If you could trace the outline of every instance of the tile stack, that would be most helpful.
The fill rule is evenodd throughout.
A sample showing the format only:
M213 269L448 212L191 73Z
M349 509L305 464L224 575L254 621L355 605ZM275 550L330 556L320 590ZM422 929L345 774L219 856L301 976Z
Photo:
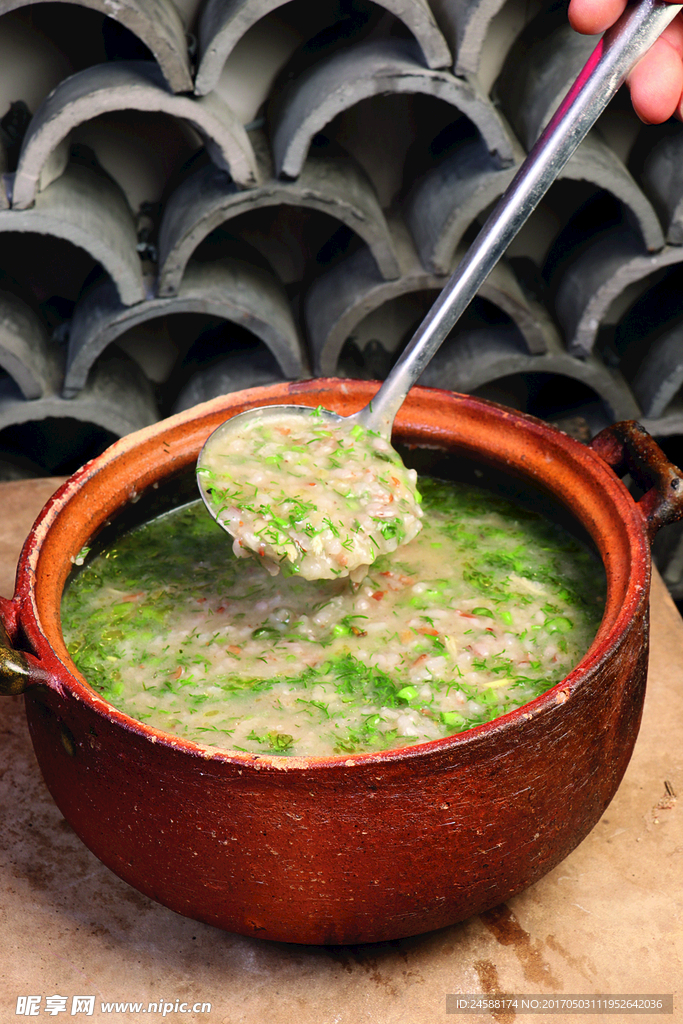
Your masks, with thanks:
M118 436L221 392L281 379L313 375L384 376L595 43L568 29L564 4L516 0L289 0L85 0L64 4L0 2L0 475L68 472ZM424 383L492 397L587 434L618 418L640 418L680 462L683 451L683 125L643 127L619 94L582 145L423 376ZM668 583L683 596L683 555L679 580L671 568ZM675 542L669 540L665 569L676 563Z

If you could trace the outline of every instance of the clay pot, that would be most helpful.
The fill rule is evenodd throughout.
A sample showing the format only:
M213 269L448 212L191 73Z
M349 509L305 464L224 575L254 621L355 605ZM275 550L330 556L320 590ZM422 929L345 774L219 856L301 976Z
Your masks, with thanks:
M524 707L460 735L381 754L293 758L212 751L131 720L98 697L71 663L60 632L59 603L74 560L91 538L131 522L147 502L151 512L174 489L181 491L207 434L229 416L254 405L293 402L351 413L367 403L376 384L324 380L271 386L223 396L123 439L72 477L44 508L23 549L14 599L0 606L13 649L5 647L0 666L4 692L24 691L30 733L45 781L62 813L90 849L117 874L145 894L180 913L242 934L301 943L352 943L397 938L444 926L496 905L535 882L577 846L603 814L626 769L638 731L646 681L651 538L662 523L682 516L683 478L637 424L621 424L602 433L589 449L541 422L508 409L448 392L415 387L398 415L394 436L432 466L445 459L485 474L504 471L520 490L533 486L540 502L570 510L592 539L607 569L608 594L604 620L588 653L566 680ZM636 504L608 464L626 464L648 493Z

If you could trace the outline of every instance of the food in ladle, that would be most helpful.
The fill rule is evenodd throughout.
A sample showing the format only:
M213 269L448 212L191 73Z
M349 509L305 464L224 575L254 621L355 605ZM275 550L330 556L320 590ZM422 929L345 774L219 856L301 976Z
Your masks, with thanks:
M254 753L328 756L394 748L441 738L488 721L526 703L563 679L584 655L596 631L604 602L604 575L600 562L565 532L539 516L475 488L421 478L425 512L421 534L397 552L381 556L360 585L346 578L313 582L296 575L272 577L257 561L225 557L223 534L199 502L170 513L130 533L85 565L64 593L62 619L66 643L81 673L107 700L134 719L205 745Z
M306 410L296 414L275 407L229 421L214 433L200 455L197 472L200 490L215 519L234 537L233 550L240 557L256 554L270 572L294 572L308 579L330 579L347 576L357 581L364 577L368 567L379 557L410 541L419 532L422 513L415 470L407 469L390 443L377 433L320 410Z

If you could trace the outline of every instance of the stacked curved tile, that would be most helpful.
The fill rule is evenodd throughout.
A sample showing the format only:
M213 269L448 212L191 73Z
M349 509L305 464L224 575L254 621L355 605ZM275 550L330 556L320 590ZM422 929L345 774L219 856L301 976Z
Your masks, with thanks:
M234 353L225 355L230 371L212 373L194 393L204 397L218 379L227 391L232 375L238 386L308 372L299 330L276 273L228 259L219 264L193 264L192 256L202 240L246 211L285 205L326 212L358 234L365 246L316 280L303 300L314 372L336 372L344 343L364 319L398 297L436 291L455 262L464 235L503 189L521 152L475 76L493 18L504 15L500 3L464 4L434 0L431 12L424 0L388 0L380 6L409 29L414 41L391 37L358 43L318 60L272 99L270 123L273 163L266 143L246 131L219 95L210 95L230 54L253 26L283 5L272 0L208 0L199 18L199 59L194 98L187 96L189 63L182 20L165 0L153 4L82 4L115 17L147 44L158 62L118 62L87 69L59 84L36 114L26 136L14 182L14 210L0 212L0 229L51 233L85 249L106 271L111 281L80 302L74 314L63 395L83 396L96 369L101 377L108 347L134 325L177 312L203 312L249 328L261 343L251 382ZM557 315L570 351L563 346L552 318L516 277L513 263L503 264L481 293L510 317L510 329L444 349L430 371L439 384L469 391L505 374L533 368L588 382L614 416L631 415L635 404L619 373L608 369L568 318L601 322L597 287L581 305L571 293L579 262L571 266L558 290ZM159 111L191 123L215 161L187 177L166 204L160 232L158 296L152 292L137 257L135 222L122 194L106 176L68 161L68 132L104 111L124 108ZM353 159L327 159L310 143L341 112L374 94L419 93L445 101L475 124L478 137L461 144L414 185L400 212L386 217L368 180ZM498 87L508 119L528 146L593 43L570 35L563 23L552 33L545 14L538 30L527 26L524 61L513 48L508 64L516 73L509 89L504 68ZM645 259L666 259L661 228L652 207L614 152L593 132L568 167L564 176L612 192L636 224ZM257 287L269 296L270 319L257 316L253 299ZM452 61L446 40L451 44L458 78L445 69ZM222 307L215 294L218 280L224 290ZM22 5L0 2L0 12ZM647 389L634 378L631 383L643 395ZM152 400L144 416L157 415Z
M40 132L46 123L35 117L25 140L44 143L29 147L29 160L19 164L17 209L7 209L18 178L5 172L4 209L0 209L0 232L27 232L62 240L82 249L109 274L123 302L131 304L143 301L146 293L136 247L137 241L134 219L122 191L108 175L65 159L66 147ZM2 315L0 365L7 375L0 380L0 429L50 419L70 418L97 427L109 435L122 435L157 420L158 411L153 389L136 364L122 354L109 353L98 363L74 402L68 402L60 395L63 359L60 347L49 335L37 311L12 294L1 294ZM151 50L159 62L157 73L158 88L170 97L191 88L184 29L175 6L165 0L138 3L127 0L113 5L106 0L79 4L116 19ZM0 0L0 15L21 7L25 4ZM42 105L45 110L54 112L49 95ZM63 92L63 83L51 94Z
M168 89L160 67L150 61L117 61L91 67L68 78L49 94L35 114L24 138L14 181L12 205L14 209L27 209L33 204L37 193L63 173L69 161L68 138L71 131L83 123L110 111L133 110L167 114L186 121L197 131L213 161L230 175L237 184L246 188L259 182L255 159L247 133L230 108L218 96L210 95L198 100L175 94Z
M515 166L503 166L509 153L519 162L523 155L519 146L505 153L494 141L489 106L486 117L475 118L460 94L459 103L480 129L476 138L462 140L413 186L401 209L413 242L397 217L393 221L394 243L401 262L401 275L390 283L382 280L367 250L361 250L317 280L306 297L305 313L315 373L337 373L344 345L366 318L398 297L439 289L459 258L458 250L466 233L502 193L514 174ZM638 408L621 375L612 373L594 353L582 361L567 353L553 320L516 279L512 264L503 262L481 293L511 317L509 327L483 328L446 342L423 377L423 382L464 391L475 390L509 375L527 373L560 374L590 388L602 400L607 418L632 417ZM401 73L403 89L410 77L399 72L399 46L383 40L337 55L327 63L334 73L326 77L317 66L288 87L294 102L274 122L274 148L282 173L293 174L298 171L298 158L311 136L349 102L349 93L366 96L381 82ZM548 54L532 52L529 75L518 75L518 82L535 84L510 95L514 104L505 111L529 146L585 59L586 41L577 42L563 29ZM590 182L597 189L609 189L631 213L652 249L663 243L661 229L653 209L620 160L597 135L578 153L563 174L566 179ZM362 73L364 55L375 59L374 77ZM447 75L443 75L438 88L450 86ZM393 49L396 71L386 57ZM294 124L293 109L299 112L299 124ZM572 52L565 53L568 37ZM410 335L403 330L401 343Z
M446 381L462 390L479 389L509 375L527 373L555 374L587 386L600 398L608 418L632 418L641 412L631 388L617 367L606 365L597 350L577 348L567 321L581 305L571 279L566 275L559 287L554 310L549 306L547 314L558 326L546 333L548 341L546 352L522 352L519 340L489 332L471 334L449 348L447 342L425 374L424 382ZM414 186L406 201L404 214L413 234L423 264L443 274L451 267L456 247L469 223L480 218L487 207L502 193L512 175L494 166L481 146L466 141ZM495 89L505 114L525 147L530 147L557 106L595 43L573 33L559 15L555 26L545 14L527 26L511 50ZM598 130L592 131L561 174L558 181L585 182L596 191L609 193L619 202L625 220L634 225L644 252L661 250L664 243L661 225L651 202ZM540 269L554 239L546 237L545 249L538 247L544 233L535 214L512 248L512 255L525 255L527 245Z
M635 180L623 161L635 162L637 132L633 130L620 139L622 160L606 142L615 126L601 122L587 137L563 175L590 182L598 189L612 194L622 206L621 222L606 231L598 230L568 258L554 283L554 313L573 365L599 363L626 399L623 416L630 403L630 417L638 419L664 444L683 436L683 305L680 300L683 277L683 135L679 126L644 129L650 133L643 143L647 154ZM500 94L507 102L506 113L525 144L530 144L564 90L566 73L578 70L592 41L576 37L560 22L552 33L541 22L527 29L527 43L534 52L533 75L515 74L520 68L519 54L514 52L509 75L503 79ZM683 530L676 528L656 543L654 557L674 597L683 600ZM680 460L680 448L669 450L672 458Z
M488 149L504 164L513 161L513 149L510 137L494 106L473 81L458 79L448 71L426 68L421 61L419 47L414 41L391 37L371 40L341 50L315 64L285 85L273 101L271 139L276 174L294 178L300 174L312 139L340 113L371 97L392 94L422 94L444 102L470 119L485 141Z
M192 78L184 24L176 6L168 0L82 0L68 0L81 7L90 9L114 20L127 29L143 43L153 54L169 87L173 92L182 93L192 91ZM0 16L7 13L30 5L30 0L0 0Z
M683 134L677 126L669 126L649 152L642 171L642 186L660 215L667 243L652 253L642 235L628 224L606 237L596 239L567 269L558 288L557 309L571 350L581 357L590 353L600 341L600 329L608 321L617 326L612 356L623 365L640 407L640 417L655 435L663 436L683 433L683 413L680 408L680 393L683 382L683 304L680 300L681 268L683 264L683 176L680 169L683 162Z
M238 43L257 22L284 5L287 0L208 0L202 7L199 24L199 61L194 90L199 96L215 89L226 61ZM424 0L379 0L378 5L399 20L415 39L428 68L439 68L448 66L451 61L451 54L430 7Z
M108 276L107 285L123 308L145 304L152 293L139 259L135 219L122 191L108 175L69 160L69 136L73 129L105 112L115 110L151 111L186 120L197 130L211 156L243 187L257 183L256 162L245 130L221 98L209 96L198 99L173 93L169 83L186 92L190 84L184 31L174 33L183 54L176 60L166 44L178 19L172 4L166 17L148 7L141 10L147 26L134 18L135 10L121 5L121 22L134 31L138 28L142 39L160 60L159 65L148 61L120 61L91 67L60 82L38 107L24 138L16 173L8 179L14 208L0 211L0 232L26 232L61 239L87 252ZM66 402L60 393L65 360L58 345L48 339L44 328L34 313L33 333L26 329L23 345L13 332L20 357L5 342L1 364L8 374L0 407L0 427L64 416L98 426L111 435L122 435L156 420L159 414L153 389L136 361L112 350L90 364L76 387L63 393L74 401ZM48 364L52 373L42 372Z
M271 106L270 127L273 152L272 158L265 138L251 132L261 171L262 185L242 193L209 166L188 177L166 205L160 233L159 294L175 293L193 252L216 227L228 224L246 211L284 204L295 207L314 209L339 219L367 244L371 262L382 280L392 281L401 277L393 238L371 182L350 155L328 155L312 141L339 114L371 96L394 94L420 94L448 102L455 117L469 116L498 164L511 163L514 143L489 100L473 85L457 79L449 72L433 71L425 67L424 56L416 42L390 38L356 44L320 59L285 87ZM322 372L315 350L312 354L315 372Z
M100 367L74 405L68 405L60 395L63 364L61 349L55 340L48 338L46 327L36 312L21 325L15 320L15 347L20 364L1 361L8 374L0 401L0 428L52 418L66 417L94 424L117 437L152 422L157 418L157 409L151 387L135 364L123 359L110 359ZM27 232L62 239L85 251L104 268L127 302L141 302L145 297L140 261L135 251L136 237L132 215L122 193L109 178L87 167L75 164L36 197L34 208L24 211L0 210L0 232ZM22 345L16 334L24 331Z
M403 296L438 292L447 280L447 275L425 268L419 258L412 239L403 221L392 217L391 229L394 246L399 262L400 275L390 280L381 277L369 248L363 248L317 279L306 297L305 315L314 361L314 371L321 375L334 375L337 371L345 342L351 337L365 318L373 315L387 304ZM525 350L529 353L544 354L552 343L551 338L556 332L544 310L525 293L509 263L501 260L480 291L481 297L491 302L507 315L516 327ZM451 264L455 267L461 253L460 249L453 254Z
M455 246L477 215L503 190L515 169L504 169L520 153L489 100L472 83L456 79L450 72L432 71L421 65L414 45L403 40L385 39L361 44L328 57L291 82L278 98L272 120L273 149L277 168L284 177L297 179L314 137L341 112L368 97L390 93L423 94L446 101L459 114L465 114L477 130L477 139L459 146L456 173L465 181L463 194L447 188L437 204L440 216L446 209L452 221L450 252L437 267L422 246L422 266L400 217L392 218L393 244L401 265L399 274L383 274L371 247L358 251L315 281L305 299L305 315L315 373L338 373L342 346L363 318L399 296L440 289L453 262ZM522 325L522 347L530 352L547 350L546 332L553 333L547 317L539 310L532 310L509 266L502 266L483 292ZM476 171L463 156L466 149L474 152L496 183L482 192ZM419 241L421 228L432 229L433 220L408 206L406 219ZM456 383L462 391L463 380Z
M296 180L282 180L275 175L267 140L258 132L251 132L261 184L249 190L243 190L213 166L204 166L188 177L170 197L165 207L159 233L159 294L166 296L176 293L192 255L201 243L211 232L248 212L284 205L317 211L334 218L351 229L369 246L382 276L393 279L399 272L391 236L382 210L367 176L352 158L337 153L332 157L318 149L308 158Z

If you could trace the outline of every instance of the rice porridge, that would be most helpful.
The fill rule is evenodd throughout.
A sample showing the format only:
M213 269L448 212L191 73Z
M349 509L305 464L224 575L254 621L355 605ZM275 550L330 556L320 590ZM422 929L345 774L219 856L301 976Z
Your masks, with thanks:
M99 694L134 719L206 745L255 753L326 756L399 747L447 736L490 720L529 701L563 679L587 651L599 624L606 592L602 565L576 541L546 520L476 488L420 478L424 513L421 532L397 551L382 554L357 583L347 576L311 581L297 574L272 576L258 560L231 558L224 533L198 502L169 513L121 537L115 545L85 565L64 593L62 609L63 634L76 665Z
M411 540L419 532L422 513L415 471L407 469L390 443L374 431L325 414L325 410L306 410L307 415L292 414L275 406L229 420L210 438L198 461L198 482L205 501L218 522L234 537L233 551L240 558L255 553L270 572L296 573L308 579L332 579L348 575L359 581L376 558Z

